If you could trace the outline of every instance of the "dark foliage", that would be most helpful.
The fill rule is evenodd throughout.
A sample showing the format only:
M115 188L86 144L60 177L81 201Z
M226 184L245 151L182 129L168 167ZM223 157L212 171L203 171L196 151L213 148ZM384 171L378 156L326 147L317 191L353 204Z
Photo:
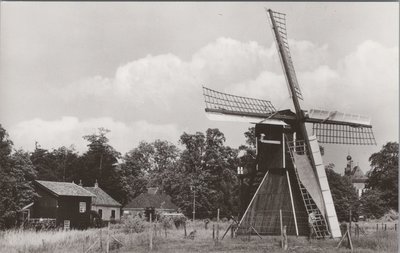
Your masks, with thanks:
M332 196L334 202L335 208L339 221L349 221L350 211L352 211L352 217L358 218L359 212L359 204L358 197L357 193L355 189L348 178L337 173L333 169L334 165L332 163L326 167L326 172L329 185L331 190Z
M380 192L381 199L386 203L386 209L393 209L398 211L398 175L399 147L398 143L394 142L387 142L382 148L379 152L372 154L369 160L371 164L372 169L368 173L368 178L367 182L366 187ZM375 193L372 195L376 195Z

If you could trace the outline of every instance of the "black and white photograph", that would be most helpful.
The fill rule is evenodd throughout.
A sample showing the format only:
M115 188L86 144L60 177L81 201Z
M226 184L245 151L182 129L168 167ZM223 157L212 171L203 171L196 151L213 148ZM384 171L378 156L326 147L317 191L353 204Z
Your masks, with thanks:
M177 252L326 252L398 252L399 108L399 2L279 2L254 2L82 1L0 1L0 253Z

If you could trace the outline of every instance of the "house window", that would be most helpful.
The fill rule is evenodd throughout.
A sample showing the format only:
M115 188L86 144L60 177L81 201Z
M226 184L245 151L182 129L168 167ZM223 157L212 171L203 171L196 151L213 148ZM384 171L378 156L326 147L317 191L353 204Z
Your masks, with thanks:
M86 211L86 202L79 202L79 212L81 213L85 213Z
M115 210L112 210L111 213L111 218L114 219L115 219Z
M98 212L100 218L102 218L102 209L99 209Z

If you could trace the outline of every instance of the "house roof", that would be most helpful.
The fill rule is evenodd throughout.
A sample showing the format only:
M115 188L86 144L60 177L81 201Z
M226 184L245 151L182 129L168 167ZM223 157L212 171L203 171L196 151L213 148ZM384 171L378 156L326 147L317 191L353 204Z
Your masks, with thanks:
M57 196L73 196L90 197L94 197L95 195L90 192L86 190L82 187L74 183L65 182L43 181L39 180L35 180L36 183L40 186L46 189L52 193Z
M359 166L355 166L352 171L352 178L366 178L366 177L363 172L360 168Z
M125 206L125 208L144 208L151 207L161 209L172 209L176 210L179 208L174 204L172 203L171 198L170 196L164 193L158 193L155 190L155 194L152 187L147 193L143 193L138 196Z
M99 187L95 187L83 187L87 190L94 194L95 196L92 201L92 205L103 206L122 206L120 203L115 200L109 195Z

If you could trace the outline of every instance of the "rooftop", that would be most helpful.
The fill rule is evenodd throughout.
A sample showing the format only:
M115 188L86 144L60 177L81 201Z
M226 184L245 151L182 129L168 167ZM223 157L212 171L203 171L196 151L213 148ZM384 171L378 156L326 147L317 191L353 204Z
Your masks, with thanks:
M90 192L86 190L82 187L74 183L66 182L43 181L40 180L35 180L36 183L40 186L45 188L54 194L58 196L73 196L90 197L94 197L95 195Z
M141 194L137 197L127 204L125 208L145 208L149 207L161 209L170 209L177 210L178 208L176 205L172 203L171 198L170 196L164 193L160 193L157 188L149 188L147 193L143 193Z
M93 197L92 204L92 205L103 206L122 206L120 203L115 200L109 195L99 187L95 186L96 187L83 187L87 190L95 195L95 197Z

